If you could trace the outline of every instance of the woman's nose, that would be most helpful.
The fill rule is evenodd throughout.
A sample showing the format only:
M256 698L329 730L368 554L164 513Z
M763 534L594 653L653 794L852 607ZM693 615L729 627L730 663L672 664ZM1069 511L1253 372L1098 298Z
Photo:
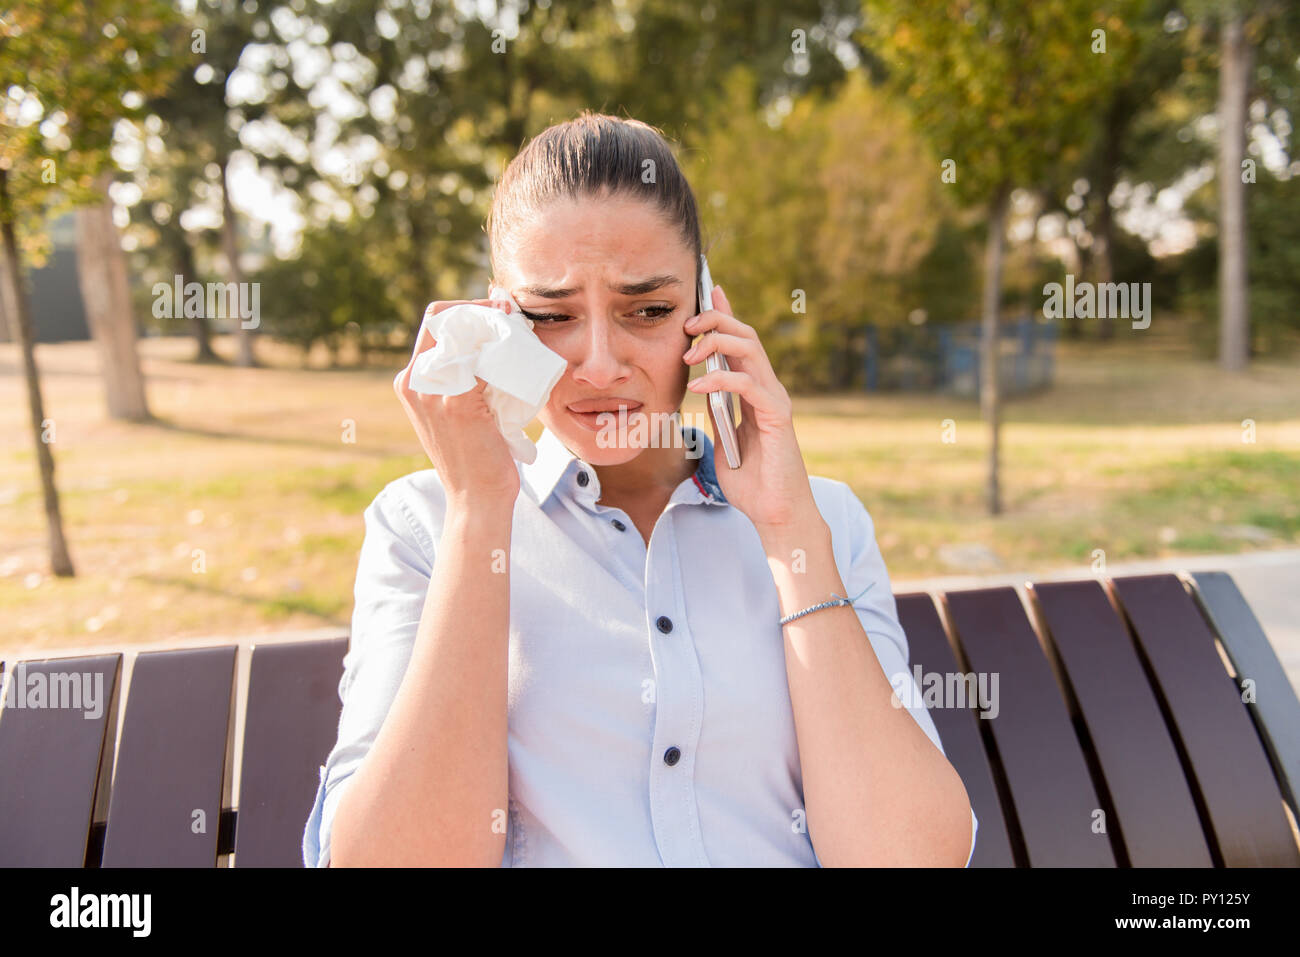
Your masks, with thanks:
M622 378L624 364L620 355L616 335L611 334L610 324L603 318L587 324L581 346L581 351L574 373L575 377L588 382L597 389L605 388Z

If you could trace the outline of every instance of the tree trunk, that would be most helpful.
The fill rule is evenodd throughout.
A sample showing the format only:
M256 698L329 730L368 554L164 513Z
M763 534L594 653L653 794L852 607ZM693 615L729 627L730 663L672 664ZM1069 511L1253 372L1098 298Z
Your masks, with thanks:
M200 315L190 318L191 329L196 341L196 350L195 361L201 363L217 363L222 360L212 348L210 328L207 316ZM198 275L194 260L193 251L185 237L183 229L177 225L173 248L178 274L182 276L182 285L192 280L198 281Z
M227 265L227 282L234 283L236 289L242 289L244 280L238 257L237 226L236 214L230 199L229 176L229 155L223 155L220 163L223 188L222 201L223 214L222 235L222 246ZM237 352L236 365L242 367L255 367L257 363L254 352L255 328L246 328L242 319L237 314L234 318L237 332Z
M43 440L45 418L38 371L34 357L34 336L25 294L21 282L21 262L12 221L6 169L0 168L0 293L6 302L5 310L21 353L28 398L32 435L34 440L47 523L51 569L55 576L72 577L75 573L64 536L58 494L54 479L54 460L48 443Z
M1116 171L1119 165L1120 145L1126 129L1119 106L1113 103L1108 115L1106 131L1105 154L1100 175L1096 184L1099 202L1092 247L1093 279L1099 289L1102 283L1108 284L1114 281L1113 258L1113 240L1114 228L1112 210L1109 203L1109 196L1114 191ZM1097 337L1101 340L1112 340L1115 335L1115 318L1108 313L1099 319Z
M1001 512L999 484L999 435L1000 431L999 360L1000 353L999 322L1002 262L1006 213L1009 201L1010 188L1004 184L996 190L991 206L987 238L982 313L981 346L981 413L989 429L989 448L987 494L989 513L994 516Z
M17 335L13 328L15 322L9 318L6 302L6 295L2 285L0 285L0 343L17 341ZM0 271L4 268L2 255L0 257ZM0 279L0 284L4 281Z
M1096 232L1093 245L1093 275L1096 289L1113 281L1112 241L1113 231L1112 217L1107 195L1102 198L1096 224ZM1112 340L1115 334L1115 318L1108 311L1098 319L1097 338L1101 340Z
M131 421L148 421L151 417L147 404L145 386L137 351L137 337L130 294L126 258L121 246L120 234L112 218L113 204L106 192L113 175L107 172L98 177L97 186L103 198L95 205L78 208L75 213L78 273L79 284L89 327L99 351L108 411L110 418Z
M1219 240L1220 364L1223 369L1233 371L1244 369L1248 362L1249 326L1245 191L1241 168L1245 150L1245 131L1251 52L1244 34L1241 15L1237 14L1222 24L1219 103L1220 134L1219 151L1219 184L1220 206Z

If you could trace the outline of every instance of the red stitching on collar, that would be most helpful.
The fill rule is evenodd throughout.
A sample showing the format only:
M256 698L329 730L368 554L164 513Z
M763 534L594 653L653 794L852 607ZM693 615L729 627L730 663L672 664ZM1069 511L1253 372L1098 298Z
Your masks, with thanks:
M702 494L707 498L711 499L712 496L700 481L697 475L693 473L692 478Z

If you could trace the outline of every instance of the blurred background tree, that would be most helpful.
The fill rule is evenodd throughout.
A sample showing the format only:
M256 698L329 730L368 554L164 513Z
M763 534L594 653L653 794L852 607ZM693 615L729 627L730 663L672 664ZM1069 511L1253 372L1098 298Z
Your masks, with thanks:
M1101 106L1135 59L1134 25L1140 0L1120 0L1099 6L1088 0L1045 0L1031 4L1004 3L999 0L925 0L904 5L882 0L867 0L867 31L889 67L891 86L916 115L918 124L948 168L948 182L965 202L987 210L988 231L983 279L980 388L982 413L989 430L987 502L990 515L1001 512L999 485L999 333L1005 229L1013 189L1040 190L1058 178L1060 169L1078 168L1085 143L1095 140Z
M777 125L745 106L755 99L755 77L746 67L736 67L724 86L728 96L707 134L687 154L686 169L709 223L711 272L741 314L760 331L777 372L817 390L861 387L866 324L900 325L921 297L908 280L932 249L941 223L951 228L955 214L933 171L935 164L912 129L905 113L857 72L832 93L801 96ZM959 261L964 256L960 242L946 250Z
M20 348L49 539L50 563L55 576L73 576L74 569L64 535L51 448L56 424L46 419L34 351L34 335L24 281L27 264L40 262L48 248L43 231L47 220L65 209L90 205L97 207L80 226L82 283L87 292L101 282L101 296L86 309L100 348L110 414L133 419L149 418L135 347L135 334L120 243L105 193L111 179L109 153L118 120L141 106L144 96L161 88L173 71L167 50L174 44L175 17L169 4L155 0L111 0L90 10L72 0L19 0L0 13L0 87L6 98L0 105L0 297Z

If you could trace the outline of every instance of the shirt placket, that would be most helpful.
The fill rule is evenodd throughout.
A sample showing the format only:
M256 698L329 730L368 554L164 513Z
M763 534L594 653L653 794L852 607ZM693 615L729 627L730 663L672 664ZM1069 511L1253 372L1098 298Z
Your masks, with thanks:
M575 484L574 501L590 515L595 517L598 524L595 539L596 547L608 548L617 557L617 563L609 570L635 594L643 594L646 547L639 532L621 509L598 505L600 491L594 470L580 461L573 480Z
M645 618L655 691L655 720L651 744L648 795L655 838L662 862L667 867L710 867L703 842L694 783L694 772L703 714L703 681L698 655L686 618L683 587L674 526L676 507L709 502L707 489L693 476L677 488L653 529L647 547L623 510L597 505L600 493L593 469L579 461L574 499L603 525L601 539L613 535L612 549L619 557L617 572L620 578L639 562L645 578L639 583L645 602Z
M656 842L665 867L708 867L709 863L704 847L695 791L695 768L703 716L703 681L698 655L687 621L674 526L674 509L687 502L687 495L698 501L699 494L688 486L675 494L651 533L646 566L646 622L655 677L656 705L649 780L649 797Z

